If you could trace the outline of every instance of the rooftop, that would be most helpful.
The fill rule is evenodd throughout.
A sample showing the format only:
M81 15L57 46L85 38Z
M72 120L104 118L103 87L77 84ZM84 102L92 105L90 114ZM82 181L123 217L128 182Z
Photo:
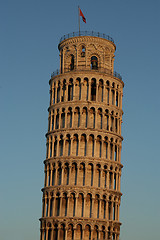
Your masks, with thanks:
M64 35L60 38L60 42L61 42L66 39L74 37L83 36L90 36L103 38L110 41L114 43L114 42L113 38L108 35L105 35L107 34L91 31L81 31L79 32L74 32Z

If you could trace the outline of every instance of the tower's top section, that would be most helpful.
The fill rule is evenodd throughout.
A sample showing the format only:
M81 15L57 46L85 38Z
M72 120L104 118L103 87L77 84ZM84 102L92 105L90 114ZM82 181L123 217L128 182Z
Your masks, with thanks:
M75 32L65 35L61 38L59 43L58 48L60 52L60 74L72 71L93 71L91 70L97 71L100 73L105 73L110 75L114 75L116 77L121 79L121 76L114 71L114 59L115 55L114 55L116 48L114 41L110 36L96 32L82 31L84 32Z

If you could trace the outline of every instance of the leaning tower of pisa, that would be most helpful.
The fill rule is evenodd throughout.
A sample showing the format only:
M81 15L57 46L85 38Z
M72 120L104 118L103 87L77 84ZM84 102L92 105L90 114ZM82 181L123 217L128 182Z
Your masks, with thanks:
M80 32L80 34L72 33L62 37L58 46L60 54L60 69L53 73L49 82L50 86L50 100L48 124L46 160L44 162L45 178L42 203L43 201L41 224L41 240L119 240L120 230L120 224L119 215L121 195L120 186L121 171L122 167L121 160L121 147L123 138L121 137L122 109L123 82L121 76L114 71L114 54L116 47L112 38L104 34L92 32Z

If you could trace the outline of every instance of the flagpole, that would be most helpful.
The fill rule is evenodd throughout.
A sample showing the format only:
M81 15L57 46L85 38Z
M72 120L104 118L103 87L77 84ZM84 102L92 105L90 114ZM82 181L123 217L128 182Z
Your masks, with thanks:
M79 37L80 35L80 16L79 5L78 8L78 16L79 28Z

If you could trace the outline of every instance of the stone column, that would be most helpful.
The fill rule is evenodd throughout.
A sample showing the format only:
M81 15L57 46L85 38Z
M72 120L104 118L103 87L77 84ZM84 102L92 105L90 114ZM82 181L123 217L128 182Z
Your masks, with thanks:
M82 230L82 239L85 239L85 227L83 227Z
M58 240L60 240L60 227L58 225Z
M53 227L51 230L51 240L55 240L53 238Z
M46 240L48 240L48 226L46 229Z
M93 239L93 230L91 226L91 239Z

